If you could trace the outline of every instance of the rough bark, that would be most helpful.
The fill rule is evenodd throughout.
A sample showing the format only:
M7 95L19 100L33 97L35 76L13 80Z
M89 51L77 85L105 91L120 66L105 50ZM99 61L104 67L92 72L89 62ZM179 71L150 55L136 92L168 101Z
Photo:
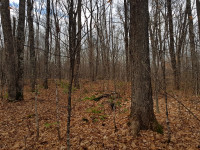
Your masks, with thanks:
M56 0L56 4L54 8L54 3L52 0L52 5L53 9L52 7L53 10L54 22L56 30L55 29L56 34L55 37L55 59L56 75L55 73L56 78L58 78L61 82L61 59L60 44L60 29L58 16L57 11L57 5L58 1Z
M49 41L50 25L50 0L47 0L47 8L46 13L47 11L46 18L46 26L45 41L45 45L44 60L44 80L43 85L45 89L48 89L48 79L49 73L48 68L48 64L49 48Z
M98 24L99 16L99 8L98 4L99 0L96 0L97 13L96 14L96 31L97 29L96 33L97 31L96 38L96 64L95 77L98 78L99 78L99 74L98 76L99 70L99 32L98 34L99 30Z
M155 1L156 5L156 8L154 16L154 19L152 23L152 28L151 25L149 25L150 35L152 50L152 59L153 57L152 61L153 69L154 87L154 91L155 97L154 95L156 102L156 108L157 112L159 112L158 97L159 85L159 81L158 77L159 78L158 74L159 64L158 48L159 44L158 39L158 13L159 15L158 10L158 0Z
M149 51L149 47L148 24L148 1L146 0L132 0L134 1L130 1L130 7L131 12L130 19L130 50L132 51L133 55L132 62L134 59L133 66L133 71L134 69L133 76L134 80L132 84L132 92L134 92L134 97L132 97L131 102L130 125L131 132L133 136L139 135L138 134L140 130L155 129L157 122L154 114L153 107L152 91L151 82L150 66Z
M5 47L4 49L3 44L2 35L0 35L0 40L1 38L0 43L1 46L0 51L0 90L1 90L0 94L0 98L3 99L4 97L3 98L4 90L4 86L6 82L5 67L4 68L5 64Z
M74 84L76 88L80 88L79 79L79 75L80 69L79 71L80 64L80 60L81 44L81 37L82 39L81 34L82 29L81 20L81 12L82 0L78 0L78 9L77 7L78 11L77 9L78 15L78 34L77 45L78 43L77 47L76 58L75 67L75 71Z
M31 73L31 91L33 92L35 91L36 79L36 61L35 48L34 44L35 45L34 35L33 20L32 12L33 8L33 4L32 0L27 0L27 13L28 19L29 31L29 35L30 51L30 63L31 69L30 67Z
M173 26L172 11L171 4L171 0L167 0L168 17L169 25L170 40L169 51L171 59L171 63L173 71L174 81L174 85L175 89L179 90L180 86L178 82L177 81L177 71L176 60L174 46L174 39Z
M129 60L129 46L128 42L129 44L128 33L128 11L127 0L124 0L124 18L125 16L124 23L124 29L125 37L124 35L125 47L126 61L126 80L129 81L130 79L130 72L129 65L130 67Z
M71 113L71 103L72 87L74 76L75 57L76 53L76 21L76 15L74 11L74 2L75 1L71 0L69 4L69 26L68 30L69 34L69 47L70 63L70 67L69 74L70 72L69 80L68 97L68 109L67 126L67 149L70 150L70 131Z
M23 91L24 83L23 79L24 73L24 42L25 38L24 34L25 18L25 0L20 0L19 3L19 17L17 31L16 49L17 53L17 59L16 76L16 100L23 100Z
M0 6L1 8L1 20L3 32L4 38L4 43L6 51L6 55L7 71L8 89L8 100L11 101L15 101L16 99L16 77L14 71L15 73L15 64L14 47L13 38L11 24L10 14L9 5L9 0L1 0L1 4L3 4Z
M93 32L92 28L93 24L93 5L92 0L90 0L90 27L89 42L88 40L89 44L89 61L90 75L91 80L93 81L95 80L94 67L94 50L93 37L92 30Z
M200 38L200 1L198 0L196 0L197 14L198 20L198 24L199 36L199 40Z
M184 44L183 46L186 36L186 30L187 32L186 27L186 23L187 15L186 10L184 16L184 21L182 26L181 27L180 32L180 36L178 41L177 54L177 75L178 79L177 77L177 83L178 81L180 86L181 80L181 52L183 48ZM182 20L181 18L180 23Z
M189 31L190 47L191 55L192 71L192 81L194 93L197 94L199 93L199 86L198 81L199 83L198 79L199 81L198 74L198 69L197 54L195 50L195 43L194 38L195 38L194 34L193 19L191 7L191 0L187 0L187 11L188 17Z

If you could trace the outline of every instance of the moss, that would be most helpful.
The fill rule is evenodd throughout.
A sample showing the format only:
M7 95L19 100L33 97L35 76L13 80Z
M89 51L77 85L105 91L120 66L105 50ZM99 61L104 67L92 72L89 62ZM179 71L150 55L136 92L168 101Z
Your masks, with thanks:
M98 117L101 119L99 120L103 120L107 119L107 116L106 115L102 115Z
M88 108L87 107L86 112L91 113L98 114L102 112L102 110L101 110L97 107L90 107L92 108Z
M91 118L93 123L98 122L98 118L95 117L97 116L91 116Z
M83 101L87 100L91 100L92 102L92 100L97 101L95 95L90 96L92 97L88 97L88 96L83 99Z
M153 131L158 132L156 133L163 134L164 133L163 128L163 126L161 124L160 125L156 119L153 123Z
M7 91L3 97L4 99L8 99L8 94Z

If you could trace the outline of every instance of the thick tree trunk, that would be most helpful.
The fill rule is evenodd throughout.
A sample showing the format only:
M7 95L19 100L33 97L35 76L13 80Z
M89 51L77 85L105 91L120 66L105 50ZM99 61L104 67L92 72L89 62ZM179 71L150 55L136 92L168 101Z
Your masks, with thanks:
M33 7L32 0L27 0L27 13L28 19L29 31L29 35L30 51L30 60L31 70L30 68L31 72L31 91L33 92L35 91L36 79L36 59L34 43L35 39L34 41L34 33L33 22L33 18L31 12L32 14Z
M11 24L10 14L9 5L9 0L1 0L1 20L3 32L4 37L4 41L6 52L6 56L7 70L8 88L8 100L11 101L15 101L16 99L16 83L15 68L15 64L14 47L13 38Z
M133 76L134 80L132 84L132 92L134 92L134 97L132 97L131 107L130 120L130 126L131 132L135 137L139 132L140 130L155 129L157 124L157 122L154 114L153 107L152 91L151 82L150 64L149 53L149 47L148 24L148 1L146 0L132 0L134 1L130 1L131 6L130 11L131 9L130 23L131 27L130 28L130 50L132 51L133 57L131 61L133 61L134 59L133 66Z
M47 8L46 12L47 10L46 19L46 30L45 41L45 45L44 60L44 80L43 85L45 89L48 89L48 81L49 73L48 64L49 48L49 40L50 24L50 0L47 0Z

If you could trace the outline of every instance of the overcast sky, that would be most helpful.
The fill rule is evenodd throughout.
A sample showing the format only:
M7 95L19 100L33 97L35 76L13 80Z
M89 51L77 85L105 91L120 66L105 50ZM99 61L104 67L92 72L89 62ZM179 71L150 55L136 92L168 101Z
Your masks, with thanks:
M19 0L10 0L10 2L14 2L19 3Z
M19 0L10 0L10 2L14 2L19 3Z

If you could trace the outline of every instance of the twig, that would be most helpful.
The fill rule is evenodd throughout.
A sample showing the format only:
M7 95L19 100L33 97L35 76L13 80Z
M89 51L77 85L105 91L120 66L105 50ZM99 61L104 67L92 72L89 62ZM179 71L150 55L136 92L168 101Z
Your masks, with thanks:
M24 142L25 150L27 149L27 136L24 136Z
M39 138L39 121L38 117L37 104L37 96L38 92L37 89L38 91L36 84L35 86L35 114L36 128L37 132L36 133L36 140L40 139Z
M188 108L179 100L174 96L168 93L166 93L166 94L175 100L185 108L194 118L200 122L200 119Z
M57 85L57 80L55 80L56 84L56 111L57 125L58 139L61 140L60 132L60 128L59 115L59 104L58 106L59 102L58 92Z

